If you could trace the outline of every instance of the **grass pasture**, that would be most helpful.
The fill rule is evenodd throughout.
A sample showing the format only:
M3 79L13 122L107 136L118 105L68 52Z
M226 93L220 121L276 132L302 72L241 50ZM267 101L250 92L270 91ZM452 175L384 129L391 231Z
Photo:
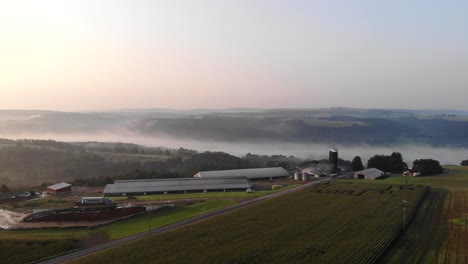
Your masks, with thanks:
M185 219L194 216L234 204L233 200L224 200L220 201L212 200L196 203L191 205L187 205L183 207L165 207L150 214L150 220L151 228L159 227ZM97 230L103 233L108 237L112 239L120 238L146 231L148 228L148 215L145 214L104 226L97 228Z
M166 233L121 246L74 261L73 263L161 263L196 263L369 263L377 261L401 232L403 224L402 217L402 201L407 200L408 215L407 224L414 214L417 206L427 191L427 187L335 182L337 183L322 184L221 215L211 219Z
M406 181L410 184L419 184L431 186L436 187L451 187L462 188L466 187L468 190L468 166L444 166L445 172L441 174L433 175L429 176L411 177L407 177L400 175L392 175L392 176L382 180L361 180L353 179L339 180L346 182L362 182L378 184L399 184L404 185Z
M80 239L86 238L91 234L91 230L76 228L72 228L68 229L49 229L35 230L13 231L0 231L0 263L10 263L15 264L31 262L42 258L57 255L72 250L80 248Z

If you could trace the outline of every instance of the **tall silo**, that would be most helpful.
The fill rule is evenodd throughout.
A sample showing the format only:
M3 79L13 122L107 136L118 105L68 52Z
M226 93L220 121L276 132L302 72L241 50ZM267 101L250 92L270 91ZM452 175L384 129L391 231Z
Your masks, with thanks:
M332 172L330 173L336 173L338 168L338 150L334 148L333 148L329 150L329 162L332 166Z

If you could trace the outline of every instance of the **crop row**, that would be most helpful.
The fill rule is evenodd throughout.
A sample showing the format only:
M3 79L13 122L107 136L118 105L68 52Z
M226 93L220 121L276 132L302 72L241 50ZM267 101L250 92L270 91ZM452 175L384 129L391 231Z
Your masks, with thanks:
M374 263L401 232L403 224L402 217L403 200L407 200L407 224L414 214L418 204L423 198L426 191L425 187L415 186L404 188L392 185L333 183L324 184L240 209L203 222L154 237L145 241L114 249L80 260L80 263L99 263L111 259L117 263L145 263L151 256L159 263L192 263Z

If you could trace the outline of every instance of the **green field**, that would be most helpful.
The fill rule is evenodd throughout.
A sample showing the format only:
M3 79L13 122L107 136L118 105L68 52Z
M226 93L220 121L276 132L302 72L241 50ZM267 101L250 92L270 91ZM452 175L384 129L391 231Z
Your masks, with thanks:
M419 184L432 186L449 187L454 187L459 188L464 187L468 187L468 166L444 166L445 172L441 174L429 176L411 177L407 177L400 175L392 175L391 177L381 180L365 180L365 182L379 184L405 184L406 180L410 184ZM363 180L352 179L354 180L341 180L347 182L362 182Z
M25 263L47 257L56 255L61 253L80 248L80 240L88 237L92 234L92 230L77 228L71 228L67 229L47 229L35 230L13 231L0 231L0 263Z
M397 242L390 252L388 252L382 262L386 263L468 263L468 215L465 213L468 212L468 192L465 190L441 188L434 188L417 213L407 235Z
M165 207L150 214L150 222L151 228L159 227L185 219L190 217L235 204L232 200L228 200L218 201L213 200L209 201L205 201L182 207ZM142 215L133 218L117 222L113 224L97 228L97 231L103 232L108 237L114 239L128 236L148 230L148 215Z
M59 254L70 250L82 248L82 241L89 239L97 235L102 236L108 239L117 239L146 231L148 227L148 216L145 214L99 227L97 228L80 228L24 230L20 231L0 231L0 259L6 259L10 263L23 263L34 260ZM239 192L219 192L176 194L143 196L138 196L134 199L149 201L195 199L202 200L185 206L179 206L172 208L165 208L152 212L150 218L152 228L163 226L172 223L194 216L231 205L235 203L235 199L254 198L270 194L298 186L299 185L289 185L282 188L269 191L258 191L253 193ZM52 199L42 199L31 201L18 202L9 207L18 208L60 208L73 206L73 202L54 198ZM124 200L129 199L126 197L113 197L114 200ZM26 251L30 253L27 255L21 253ZM13 258L10 256L17 256Z
M142 215L116 222L96 228L64 228L12 231L0 231L0 264L4 261L11 264L24 263L35 260L56 255L75 249L79 249L82 245L82 241L96 235L100 235L112 239L120 238L142 232L146 231L148 227L148 215ZM187 205L182 207L166 208L152 212L151 217L151 227L154 228L166 225L172 223L197 215L231 205L235 203L233 200L210 200Z
M420 177L407 177L408 183L416 183L431 186L431 191L426 198L415 216L414 220L405 236L402 237L380 261L384 263L468 263L468 167L458 166L444 166L445 173L437 175ZM406 179L405 177L398 175L382 180L371 181L355 180L344 180L341 182L350 182L355 183L364 182L378 185L397 184L404 184Z
M0 240L0 255L1 263L25 263L32 262L47 256L52 256L61 252L65 252L79 248L80 245L78 240L49 240L45 239L41 240L21 241L16 240L12 239L13 240Z
M422 199L428 188L420 186L381 185L360 183L333 183L322 184L244 208L192 225L115 248L74 261L73 263L186 263L248 263L371 263L377 261L402 231L402 200L408 200L407 223L415 212L416 206Z

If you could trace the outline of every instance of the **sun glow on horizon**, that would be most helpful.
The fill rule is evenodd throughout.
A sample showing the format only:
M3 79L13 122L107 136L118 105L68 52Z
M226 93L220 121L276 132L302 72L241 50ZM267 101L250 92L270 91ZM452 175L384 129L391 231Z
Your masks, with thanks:
M18 0L0 2L0 95L2 108L34 108L60 110L104 109L119 108L162 108L299 107L355 106L397 108L428 108L436 102L444 104L437 107L465 109L466 105L461 96L452 96L457 91L465 91L468 79L464 71L468 66L468 49L463 44L468 35L454 30L460 22L454 19L438 24L440 28L427 26L417 20L411 20L413 16L427 22L435 16L436 12L417 13L418 7L416 3L403 12L396 4L388 4L393 13L388 14L385 5L376 5L363 1L361 10L321 2L307 3L297 0L288 3L238 0L221 4L215 1L203 0L197 3L180 0L171 1L87 0ZM364 95L375 94L375 89L383 97L370 101ZM437 39L428 39L429 33L445 36ZM388 24L393 15L399 18L398 23ZM454 12L452 17L461 19L461 12ZM360 21L365 18L376 23Z

